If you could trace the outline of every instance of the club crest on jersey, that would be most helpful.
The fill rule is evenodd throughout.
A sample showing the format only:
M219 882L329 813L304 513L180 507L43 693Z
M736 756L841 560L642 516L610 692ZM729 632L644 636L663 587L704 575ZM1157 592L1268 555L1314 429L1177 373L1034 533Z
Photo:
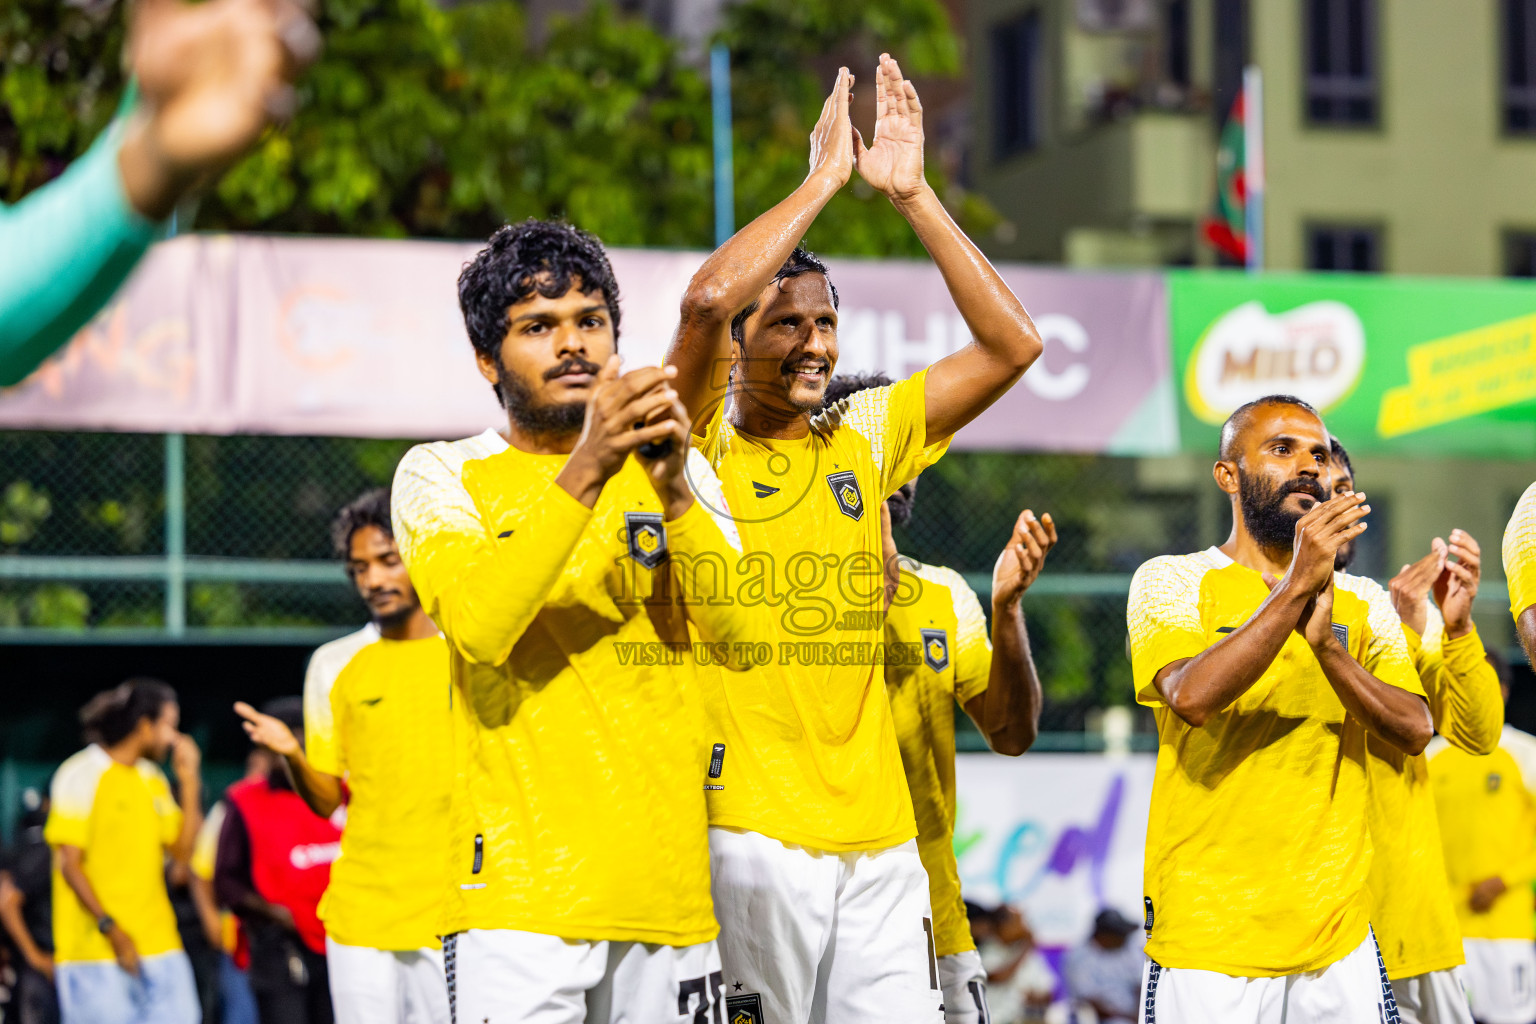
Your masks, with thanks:
M856 521L861 519L864 512L863 497L854 471L843 471L830 474L826 478L840 510L846 515Z
M664 518L660 513L625 512L626 531L629 555L646 569L654 569L666 560L668 554Z
M923 628L921 632L923 643L923 651L924 659L930 668L936 672L943 672L949 666L949 657L947 633L944 629Z
M760 995L756 993L745 993L737 995L729 995L726 1000L726 1024L764 1024Z
M1333 633L1343 647L1347 650L1349 649L1349 627L1345 624L1334 622L1331 625Z
M1486 780L1486 788L1489 793L1495 793L1500 789L1502 780L1500 773L1488 773Z

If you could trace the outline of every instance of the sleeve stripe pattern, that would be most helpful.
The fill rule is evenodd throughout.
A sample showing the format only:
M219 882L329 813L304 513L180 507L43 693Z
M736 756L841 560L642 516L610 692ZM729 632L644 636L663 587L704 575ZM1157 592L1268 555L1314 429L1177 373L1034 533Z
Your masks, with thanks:
M1532 589L1536 576L1536 482L1529 486L1519 500L1503 535L1501 548L1502 560L1509 592L1512 615L1517 621L1526 608L1536 604L1536 589Z
M686 476L695 497L710 513L729 546L739 555L743 550L736 522L731 515L721 482L707 458L696 448L690 450L687 456Z
M1174 628L1203 633L1204 627L1199 616L1198 595L1203 577L1212 567L1210 560L1202 554L1155 557L1139 567L1133 578L1127 610L1128 630L1133 651L1144 647L1153 641L1158 633Z
M1335 577L1337 587L1351 592L1366 602L1368 607L1368 624L1372 634L1372 645L1382 645L1381 649L1385 655L1410 665L1412 661L1402 623L1387 592L1372 579L1336 572Z
M878 388L867 388L848 397L848 412L842 419L842 426L849 428L866 438L870 446L872 460L877 476L884 477L884 446L891 396L894 385Z

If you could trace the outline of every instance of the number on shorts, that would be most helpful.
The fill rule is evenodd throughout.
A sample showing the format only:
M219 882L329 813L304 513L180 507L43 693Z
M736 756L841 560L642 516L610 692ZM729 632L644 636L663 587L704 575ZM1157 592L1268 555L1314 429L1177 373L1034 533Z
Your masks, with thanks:
M682 981L679 986L678 1009L679 1016L686 1016L689 1011L690 996L698 995L698 1008L692 1019L692 1024L722 1024L722 1008L723 972L715 971L706 976Z

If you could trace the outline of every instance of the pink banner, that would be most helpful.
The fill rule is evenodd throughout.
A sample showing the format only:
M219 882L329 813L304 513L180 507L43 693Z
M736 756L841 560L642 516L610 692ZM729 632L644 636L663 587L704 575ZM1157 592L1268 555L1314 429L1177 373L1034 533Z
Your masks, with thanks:
M478 243L193 235L158 245L109 307L63 350L24 382L0 393L0 428L291 434L413 438L458 438L505 421L489 387L477 373L457 304L456 278ZM1030 310L1046 339L1046 353L1018 386L957 437L957 447L1153 454L1177 450L1177 438L1169 368L1165 285L1156 273L1082 273L1005 265L1002 273ZM965 344L970 337L935 267L924 262L833 259L830 267L842 297L839 369L906 375ZM610 252L623 295L621 350L630 366L658 362L676 323L678 300L704 254L623 249Z

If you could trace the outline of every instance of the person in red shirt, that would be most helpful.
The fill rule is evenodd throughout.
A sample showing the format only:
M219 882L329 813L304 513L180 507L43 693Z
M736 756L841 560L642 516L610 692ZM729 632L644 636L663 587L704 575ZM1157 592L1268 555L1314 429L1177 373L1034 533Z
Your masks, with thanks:
M333 1024L325 955L325 932L316 912L340 848L340 828L333 821L317 816L294 790L280 761L264 778L242 780L226 791L227 814L220 833L213 884L219 901L236 913L247 928L250 950L249 976L262 1024ZM295 697L273 700L261 710L287 724L297 737L303 735L302 700Z

